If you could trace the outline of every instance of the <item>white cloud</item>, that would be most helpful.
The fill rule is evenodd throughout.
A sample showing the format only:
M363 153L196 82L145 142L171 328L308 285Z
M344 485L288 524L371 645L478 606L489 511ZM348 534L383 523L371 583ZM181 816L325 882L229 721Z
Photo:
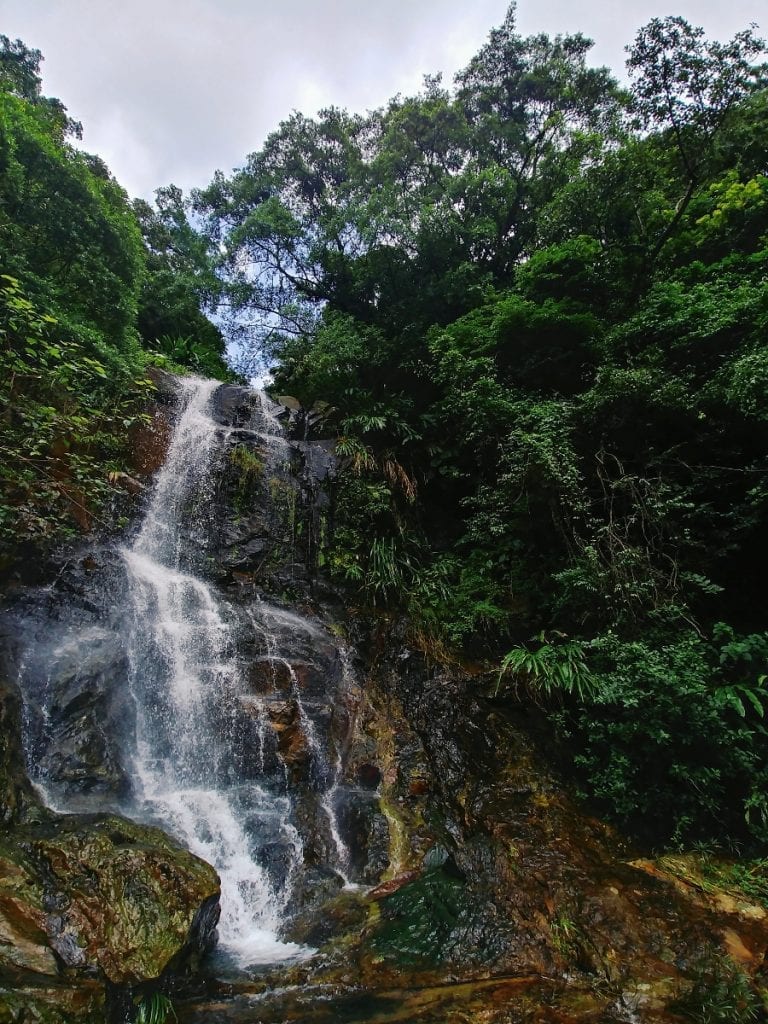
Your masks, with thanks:
M417 90L425 73L444 72L447 79L466 62L505 15L507 0L383 0L371 5L355 0L283 0L277 4L260 0L0 0L0 31L41 49L45 55L44 86L47 93L60 97L85 127L85 146L101 155L129 192L146 196L170 180L186 188L207 183L217 166L228 172L261 144L268 133L295 108L309 114L328 104L362 111L383 104L392 94ZM729 36L752 20L759 21L764 0L734 0L727 6L713 0L581 0L519 0L519 25L522 33L581 31L597 40L593 59L621 71L624 45L650 16L679 12L718 37Z

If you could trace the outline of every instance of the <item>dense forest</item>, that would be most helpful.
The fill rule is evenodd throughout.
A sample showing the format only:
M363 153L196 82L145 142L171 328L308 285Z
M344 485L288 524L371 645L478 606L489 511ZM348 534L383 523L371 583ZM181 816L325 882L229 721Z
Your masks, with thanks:
M318 558L366 615L404 617L412 642L435 659L475 666L496 700L541 709L580 790L601 812L652 843L675 846L700 841L755 849L768 838L768 643L763 586L768 570L768 79L764 44L750 29L721 44L676 16L648 23L628 49L629 87L589 63L590 41L581 36L519 36L514 8L450 87L430 76L420 92L362 116L331 107L312 117L294 113L240 169L185 198L174 186L159 190L156 205L130 201L102 163L75 147L79 129L60 102L42 96L38 52L0 36L0 177L2 480L0 536L6 569L13 572L11 551L46 548L77 529L96 527L120 481L126 432L143 411L151 364L225 378L223 330L230 338L236 371L246 376L264 362L273 369L272 396L291 396L315 436L334 436L341 463L332 525Z

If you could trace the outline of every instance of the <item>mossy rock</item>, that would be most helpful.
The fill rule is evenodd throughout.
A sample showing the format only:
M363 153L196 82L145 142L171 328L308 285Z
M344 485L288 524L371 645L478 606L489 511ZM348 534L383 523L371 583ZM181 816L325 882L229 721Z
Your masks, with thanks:
M26 970L42 976L97 977L118 984L135 984L156 978L178 961L205 949L211 943L218 917L219 879L212 867L179 846L158 829L141 826L114 816L88 819L73 817L16 830L12 835L0 836L0 969Z
M465 885L463 881L442 867L426 870L422 876L381 900L381 918L370 939L370 947L375 954L403 965L438 964L444 959L455 929L460 922L470 911Z
M21 699L17 689L0 677L0 826L12 824L21 819L28 808L36 802L26 774L20 736Z
M81 981L76 988L52 981L33 977L4 977L0 971L0 1024L74 1024L104 1024L106 1012L104 986L95 981Z

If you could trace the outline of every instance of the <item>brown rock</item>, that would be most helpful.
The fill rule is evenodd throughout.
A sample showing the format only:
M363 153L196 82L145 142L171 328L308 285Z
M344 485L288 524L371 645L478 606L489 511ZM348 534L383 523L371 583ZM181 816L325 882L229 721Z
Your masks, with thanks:
M305 763L309 756L309 745L297 722L281 731L278 735L278 745L282 759L289 766L293 767Z
M149 477L157 473L164 463L172 431L170 417L167 409L159 405L155 405L150 409L151 423L136 423L129 429L129 445L131 470L139 477Z
M281 732L296 722L297 716L297 709L294 702L286 701L270 701L265 704L267 715L276 732Z
M383 882L370 891L368 895L371 899L378 900L390 895L397 891L404 886L418 878L421 872L418 868L413 870L407 871L390 880Z
M58 964L49 946L45 925L46 916L43 911L6 891L0 891L0 958L15 966L40 974L54 976L58 974ZM25 876L16 866L5 860L0 862L0 885L10 882L14 878L23 884Z

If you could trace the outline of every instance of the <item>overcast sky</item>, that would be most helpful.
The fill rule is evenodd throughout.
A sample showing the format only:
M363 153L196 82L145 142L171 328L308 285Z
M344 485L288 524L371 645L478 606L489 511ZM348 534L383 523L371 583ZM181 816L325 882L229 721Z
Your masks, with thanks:
M44 92L62 99L72 115L84 123L84 147L101 155L130 194L150 197L156 187L173 182L185 188L207 184L216 168L230 172L294 109L310 114L328 104L363 111L379 106L395 93L417 90L425 73L443 72L447 81L482 45L490 28L504 20L508 0L182 0L0 0L0 32L43 50ZM754 21L768 34L768 6L761 0L519 0L517 25L522 33L581 31L595 40L594 61L623 72L623 46L632 39L637 28L653 16L681 14L722 40Z

